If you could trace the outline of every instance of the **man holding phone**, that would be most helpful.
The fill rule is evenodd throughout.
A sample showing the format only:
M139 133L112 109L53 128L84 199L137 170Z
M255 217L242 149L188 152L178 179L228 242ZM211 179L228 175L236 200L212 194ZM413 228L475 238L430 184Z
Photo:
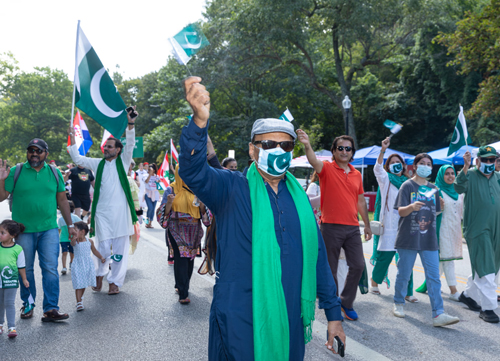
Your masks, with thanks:
M135 141L135 122L138 115L134 107L127 108L128 126L126 133L127 142L125 148L119 139L112 137L107 140L104 149L104 159L90 158L79 155L72 127L68 130L71 140L71 144L68 148L69 153L74 162L79 166L90 169L96 174L94 196L91 211L91 237L96 233L98 241L98 251L106 258L106 263L99 263L96 275L96 284L93 291L100 291L102 287L102 280L108 272L110 260L112 259L111 269L107 278L109 285L108 295L115 295L119 293L119 288L123 285L127 269L129 236L135 234L133 225L137 219L126 171L130 168Z

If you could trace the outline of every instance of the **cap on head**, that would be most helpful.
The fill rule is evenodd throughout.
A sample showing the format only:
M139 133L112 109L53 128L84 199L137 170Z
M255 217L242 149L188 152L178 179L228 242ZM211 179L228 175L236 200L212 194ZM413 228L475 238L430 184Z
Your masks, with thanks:
M496 149L490 146L483 146L478 149L477 157L497 157L497 154Z
M42 150L48 151L48 147L47 143L43 140L38 138L34 138L36 139L31 140L27 148L28 149L33 146L34 146Z
M148 162L144 162L143 164L144 166L148 166L150 164Z
M295 140L297 136L294 130L294 127L292 123L285 120L273 118L264 118L256 120L254 123L251 134L251 140L253 141L255 135L277 132L281 132L289 134Z

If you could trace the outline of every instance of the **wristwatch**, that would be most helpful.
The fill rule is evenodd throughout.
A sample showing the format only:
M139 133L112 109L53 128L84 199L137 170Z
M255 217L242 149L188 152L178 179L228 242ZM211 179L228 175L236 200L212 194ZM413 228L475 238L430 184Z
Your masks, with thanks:
M67 227L69 228L74 228L74 224L72 224Z

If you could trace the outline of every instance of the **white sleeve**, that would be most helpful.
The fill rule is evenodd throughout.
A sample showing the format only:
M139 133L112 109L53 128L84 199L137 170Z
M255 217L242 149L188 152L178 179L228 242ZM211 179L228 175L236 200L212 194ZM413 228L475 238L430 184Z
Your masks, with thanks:
M133 151L135 147L135 127L131 130L130 131L127 126L126 133L126 144L122 154L121 157L125 169L127 172L129 168L132 160Z
M379 187L382 187L388 182L389 178L387 173L383 167L381 163L380 165L377 161L374 167L374 173L376 177Z
M64 226L66 225L66 224L63 217L60 217L58 220L58 227L59 229Z
M25 256L24 251L20 251L22 252L18 255L17 262L17 267L20 268L25 268Z
M316 183L310 183L310 184L306 192L310 199L312 196L316 196L318 192L317 191L317 187L318 187Z
M76 145L68 146L67 148L70 155L74 163L85 168L91 169L92 171L96 172L99 164L102 159L92 158L86 157L79 154L77 146Z

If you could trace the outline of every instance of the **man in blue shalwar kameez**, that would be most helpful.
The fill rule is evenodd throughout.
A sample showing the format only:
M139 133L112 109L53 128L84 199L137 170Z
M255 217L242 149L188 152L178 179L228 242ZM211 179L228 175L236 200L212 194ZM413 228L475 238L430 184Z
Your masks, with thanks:
M321 235L315 223L312 229L314 247L304 247L306 238L311 242L311 227L307 228L310 212L313 223L314 217L310 204L302 205L304 190L297 191L295 178L287 172L296 135L292 124L284 120L274 119L258 119L253 127L249 153L254 162L246 176L239 172L211 168L207 163L206 152L210 98L199 77L190 77L185 82L186 98L193 110L192 120L183 130L180 141L181 149L179 161L181 177L188 186L215 215L217 227L216 281L210 315L209 360L304 360L305 343L312 338L311 331L316 295L319 299L319 308L324 309L328 322L329 339L325 345L332 350L334 337L338 335L345 344L345 336L341 322L340 300L336 293L336 286L328 264L325 246ZM281 298L285 324L274 321L276 307L280 308ZM312 291L312 317L307 303ZM278 286L267 281L278 277ZM277 257L269 250L275 246ZM267 239L261 248L256 248L263 243L261 238ZM314 261L311 272L311 256ZM261 231L270 228L270 233ZM312 279L316 282L303 282Z

